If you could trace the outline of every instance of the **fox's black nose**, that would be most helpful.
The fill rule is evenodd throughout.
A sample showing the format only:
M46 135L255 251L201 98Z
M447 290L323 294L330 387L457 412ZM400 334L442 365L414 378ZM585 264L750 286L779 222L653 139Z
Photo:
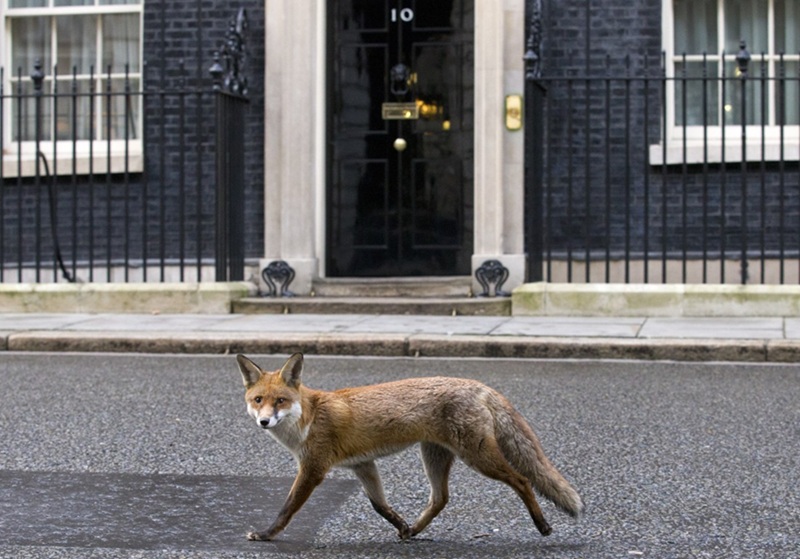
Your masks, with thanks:
M261 418L259 419L259 423L263 429L264 427L265 429L269 427L270 419L268 418Z

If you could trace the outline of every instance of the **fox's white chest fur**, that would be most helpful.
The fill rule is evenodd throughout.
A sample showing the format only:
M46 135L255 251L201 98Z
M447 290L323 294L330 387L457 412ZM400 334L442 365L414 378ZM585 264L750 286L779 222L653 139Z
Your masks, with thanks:
M284 422L268 432L273 438L283 446L288 449L298 461L301 457L309 428L301 429L296 422Z

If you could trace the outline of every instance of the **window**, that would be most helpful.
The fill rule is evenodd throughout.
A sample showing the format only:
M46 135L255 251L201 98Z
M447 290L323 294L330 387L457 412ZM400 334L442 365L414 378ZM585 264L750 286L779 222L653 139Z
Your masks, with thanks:
M32 152L31 143L36 139L34 87L31 75L38 60L43 74L40 138L43 142L59 142L58 149L72 153L74 141L83 153L97 152L98 156L107 156L108 141L117 153L128 139L127 149L141 152L141 121L141 38L142 0L2 0L5 38L3 61L5 86L3 143L6 148L4 156ZM105 161L96 161L95 168L105 168ZM102 142L102 146L89 147L90 142Z
M780 157L779 143L783 132L783 158L798 159L800 111L800 3L795 0L664 0L663 35L666 71L668 78L666 122L667 142L686 139L690 149L699 142L716 142L707 156L711 162L722 158L721 141L725 135L725 161L741 159L741 131L743 108L748 140L748 159L776 159ZM743 39L751 56L744 94L736 59ZM722 127L736 127L726 131ZM765 145L762 155L762 137Z

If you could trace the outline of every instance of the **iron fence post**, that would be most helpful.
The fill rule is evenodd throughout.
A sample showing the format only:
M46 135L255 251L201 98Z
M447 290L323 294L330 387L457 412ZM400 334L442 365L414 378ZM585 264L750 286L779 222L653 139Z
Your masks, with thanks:
M42 138L42 131L41 127L42 115L42 102L44 74L41 60L37 58L34 63L34 70L31 76L33 82L34 92L34 134L35 146L34 159L35 163L34 168L34 174L36 194L36 222L35 245L35 279L38 284L41 280L41 258L42 254L41 237L41 174L39 164L40 150Z
M741 259L740 266L741 282L744 286L748 281L748 262L747 258L748 228L747 196L748 192L747 183L747 123L746 119L747 109L747 87L748 67L751 56L746 47L746 43L743 38L740 43L740 50L736 57L737 67L739 72L741 87L741 219Z
M214 63L209 70L213 80L216 118L216 212L215 269L216 281L235 281L244 279L244 181L245 163L244 154L245 140L244 135L245 119L244 108L248 101L248 82L244 72L247 60L246 33L248 24L246 11L242 8L231 22L222 48L214 54Z
M225 129L225 123L222 114L222 106L223 100L221 91L224 71L219 59L219 52L214 52L214 63L209 71L213 81L215 120L215 176L216 180L215 229L215 281L224 281L228 279L227 269L228 257L228 238L227 181L224 172L226 167L225 162L226 148L223 133Z
M539 79L541 75L541 64L540 49L542 30L541 0L527 0L526 5L527 36L526 51L523 57L525 64L524 142L524 179L525 201L524 206L525 223L524 240L527 257L526 281L534 282L543 280L544 250L544 216L543 205L544 193L543 176L544 156L543 133L544 135L543 111L545 88Z

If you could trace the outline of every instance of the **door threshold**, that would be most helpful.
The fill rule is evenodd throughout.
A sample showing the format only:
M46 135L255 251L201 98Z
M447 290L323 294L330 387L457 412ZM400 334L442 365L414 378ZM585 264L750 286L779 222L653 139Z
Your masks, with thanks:
M425 276L423 277L396 277L364 278L358 277L336 278L322 278L314 280L312 288L312 296L319 297L415 297L419 298L468 297L474 296L472 289L472 281L470 276Z

